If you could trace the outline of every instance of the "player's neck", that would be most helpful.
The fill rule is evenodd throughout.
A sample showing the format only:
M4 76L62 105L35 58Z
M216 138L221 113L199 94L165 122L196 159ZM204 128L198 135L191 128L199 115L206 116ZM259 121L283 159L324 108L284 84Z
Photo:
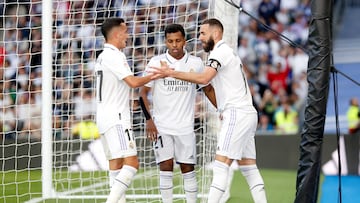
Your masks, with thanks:
M178 60L182 59L185 55L184 51L183 53L176 55L170 55L177 60Z

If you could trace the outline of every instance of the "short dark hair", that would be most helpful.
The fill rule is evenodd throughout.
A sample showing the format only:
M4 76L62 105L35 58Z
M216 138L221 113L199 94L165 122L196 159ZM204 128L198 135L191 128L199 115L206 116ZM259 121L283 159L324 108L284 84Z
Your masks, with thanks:
M182 25L178 24L171 24L167 26L166 25L165 32L165 36L166 38L167 34L172 33L181 32L182 35L185 39L185 31Z
M121 23L125 23L125 20L121 18L109 18L105 20L101 26L101 31L105 39L106 40L107 40L109 32L115 27L120 26Z
M222 24L219 20L214 18L212 18L204 20L202 24L209 24L209 26L213 27L212 26L220 28L223 33L224 29L224 28Z

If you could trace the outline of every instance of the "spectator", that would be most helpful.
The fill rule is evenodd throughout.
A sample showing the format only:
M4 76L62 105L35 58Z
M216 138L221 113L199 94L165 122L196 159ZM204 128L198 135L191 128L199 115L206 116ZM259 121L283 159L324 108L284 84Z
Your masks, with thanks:
M299 80L300 77L302 77L302 73L305 72L306 74L308 63L309 58L308 56L302 49L288 46L289 51L290 53L288 59L289 65L291 69L292 75L292 79L295 80Z
M259 121L258 125L257 130L260 134L272 132L274 128L270 121L270 119L267 114L260 113L259 117Z
M297 111L293 108L289 100L288 99L284 99L281 103L281 105L276 111L274 115L276 126L276 133L279 134L292 134L297 133L299 129L298 124L298 115Z
M29 136L30 139L35 139L40 140L41 138L41 134L40 130L41 126L41 107L40 105L35 103L35 98L33 97L28 93L22 93L18 101L20 101L19 102L16 107L16 119L21 123L17 123L22 127L18 129L22 138L28 139L29 138L23 136Z
M347 115L348 123L349 134L355 134L360 132L360 115L359 102L357 98L356 97L352 97L350 101L350 105L347 111Z
M79 96L75 97L74 100L75 110L74 108L75 118L76 120L91 119L94 114L95 116L96 104L95 97L93 97L93 93L91 89L86 89L82 88L82 91Z
M308 24L307 19L301 10L297 10L293 12L293 15L294 21L290 26L290 32L292 32L295 36L295 42L302 44L307 39L308 35L308 28L307 30Z
M290 69L285 58L281 57L275 57L273 61L273 66L270 66L267 77L268 77L269 85L270 88L274 94L278 94L278 93L281 89L286 90L288 89L289 74L291 70Z
M258 8L258 14L261 20L263 20L265 24L269 25L277 21L276 17L276 13L278 10L278 5L277 5L271 0L262 0Z
M300 0L287 0L285 1L280 1L280 9L281 9L285 10L289 12L289 11L293 11L298 7L299 1Z
M9 95L9 94L4 93L0 93L0 140L2 136L4 139L11 138L15 138L16 132L16 117L13 103Z
M79 49L78 51L84 53L79 53L84 60L86 60L91 57L91 51L95 40L94 35L95 37L95 30L94 19L90 18L90 14L84 14L84 18L83 16L81 20L84 22L81 22L81 26L75 31L77 33L75 34L77 41L77 46Z
M259 106L259 111L267 115L270 120L271 125L275 125L275 123L273 119L276 108L277 110L278 104L278 103L274 95L271 90L267 89L268 90L265 90L264 94Z
M11 61L9 59L5 59L3 64L4 74L4 78L1 79L5 80L8 79L6 80L14 79L16 76L16 67L15 67L11 65Z
M251 45L250 44L249 40L246 35L244 36L239 37L239 42L238 51L239 57L243 60L244 64L252 64L254 63L256 59L256 55L255 51ZM252 72L255 72L253 69Z
M73 94L71 91L73 88L73 84L65 81L64 79L58 79L60 80L56 80L55 84L54 99L56 101L53 105L53 116L54 114L53 120L54 124L53 125L55 129L55 138L59 139L68 137L68 133L63 131L70 129L73 120L74 112L74 103Z
M2 66L5 60L5 56L6 52L5 54L5 49L1 44L0 47L0 65Z

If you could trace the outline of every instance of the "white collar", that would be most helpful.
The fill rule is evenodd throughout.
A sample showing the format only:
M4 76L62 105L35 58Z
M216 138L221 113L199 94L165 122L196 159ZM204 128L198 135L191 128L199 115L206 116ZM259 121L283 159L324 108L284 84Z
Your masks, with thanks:
M169 60L170 64L172 64L178 61L184 61L186 63L188 61L189 55L185 49L184 52L185 53L183 57L180 59L179 60L173 57L169 54L168 49L166 52L166 58L168 62Z
M221 45L225 44L225 41L223 40L218 41L214 46L214 49L213 50L220 47Z
M104 48L109 48L113 50L120 51L118 48L111 44L107 43L105 43L104 46Z

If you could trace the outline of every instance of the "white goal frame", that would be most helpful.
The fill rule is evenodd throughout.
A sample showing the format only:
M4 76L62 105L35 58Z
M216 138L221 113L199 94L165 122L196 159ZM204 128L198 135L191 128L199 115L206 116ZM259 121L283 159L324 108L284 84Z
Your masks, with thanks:
M42 139L42 186L43 190L42 191L43 199L55 198L62 199L87 199L100 198L104 199L108 196L71 196L58 194L53 190L52 183L52 152L53 148L51 147L52 139L52 134L51 130L52 126L51 121L51 93L52 89L51 80L51 68L46 68L43 73L43 80L44 84L43 89L43 102L44 106L42 114L43 121L42 134L44 139ZM224 26L224 40L228 42L233 48L237 48L237 42L238 24L233 22L238 22L238 17L239 13L237 9L223 1L210 0L209 8L213 7L213 16L221 20ZM51 49L52 38L50 29L43 29L43 57L42 61L45 67L51 67L52 54ZM44 27L51 27L52 23L52 1L43 1L43 6L42 23ZM144 198L149 198L149 196L144 197L144 195L127 195L127 198L131 199ZM174 194L174 198L184 198L184 195L180 194ZM199 194L199 198L206 198L207 194ZM234 4L240 4L240 0L234 0ZM160 195L152 195L156 198L160 198ZM211 10L209 14L211 16Z

